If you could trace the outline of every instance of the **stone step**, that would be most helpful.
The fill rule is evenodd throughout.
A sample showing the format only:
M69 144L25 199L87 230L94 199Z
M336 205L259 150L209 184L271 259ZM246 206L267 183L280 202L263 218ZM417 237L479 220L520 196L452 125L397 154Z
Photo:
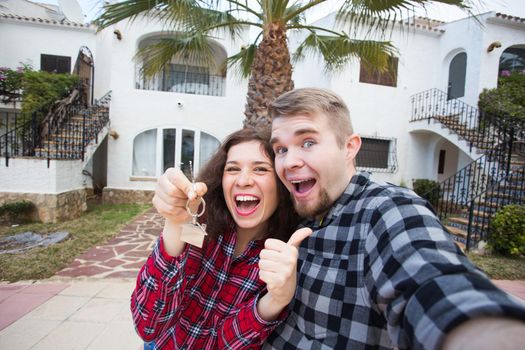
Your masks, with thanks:
M34 149L35 153L43 154L41 153L52 154L72 154L81 153L81 150L75 149L54 149L40 148L36 148Z
M493 214L490 212L482 211L474 209L473 212L473 216L476 217L482 217L487 218L491 216ZM469 216L469 210L467 209L463 209L461 212L461 217L468 218Z
M453 227L446 226L447 229L450 233L450 237L460 249L464 252L466 248L466 238L467 236L465 231L464 235L458 231L461 231ZM457 232L458 234L454 233Z
M42 142L42 148L46 148L46 146L53 147L69 146L73 145L78 146L82 145L82 140L80 139L75 139L72 141L77 141L75 142L68 142L53 140L46 140Z
M486 194L486 198L491 202L498 201L501 199L506 200L510 200L519 199L517 198L523 197L524 193L520 191L517 191L509 193L495 192L489 192Z
M467 232L464 230L451 226L447 225L445 226L450 233L455 236L460 237L466 240L467 236Z

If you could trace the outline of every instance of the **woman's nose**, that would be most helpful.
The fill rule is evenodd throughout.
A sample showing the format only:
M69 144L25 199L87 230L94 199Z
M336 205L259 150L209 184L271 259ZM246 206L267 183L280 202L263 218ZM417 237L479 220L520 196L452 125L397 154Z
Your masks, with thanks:
M237 179L237 185L240 186L249 186L253 184L253 180L251 172L247 170L242 170L244 171L241 171Z

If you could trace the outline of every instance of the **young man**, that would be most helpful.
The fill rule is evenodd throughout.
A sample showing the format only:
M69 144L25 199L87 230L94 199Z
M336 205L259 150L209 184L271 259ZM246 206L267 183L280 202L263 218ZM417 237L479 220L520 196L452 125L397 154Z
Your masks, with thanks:
M275 152L275 163L277 174L290 192L297 212L310 220L305 224L313 229L313 234L302 243L299 249L297 287L288 318L269 338L265 349L411 349L461 348L516 348L522 342L525 331L525 309L522 304L495 287L483 274L479 272L450 239L428 203L407 189L371 181L368 173L356 173L355 158L361 144L360 136L353 133L348 109L340 97L330 91L318 89L297 89L282 95L270 105L270 114L273 119L271 143Z

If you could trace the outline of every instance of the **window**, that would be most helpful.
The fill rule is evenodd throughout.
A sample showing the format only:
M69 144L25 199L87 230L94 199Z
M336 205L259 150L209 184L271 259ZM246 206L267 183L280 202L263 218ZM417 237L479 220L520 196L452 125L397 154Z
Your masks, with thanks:
M200 169L219 147L220 143L216 138L204 132L180 128L164 128L162 129L151 129L138 134L135 138L133 144L133 155L132 176L138 176L155 177L161 175L167 168L182 164L181 169L189 175L189 163L191 160L196 174L196 169Z
M226 67L227 53L224 47L216 42L211 38L206 44L213 53L213 57L209 64L187 57L179 52L175 52L170 61L161 71L152 76L146 76L143 70L144 66L148 61L139 62L136 67L136 88L139 89L211 96L225 96L227 71ZM173 38L173 35L162 34L152 37L145 38L138 43L138 49L143 50L161 43L164 39ZM184 39L186 34L181 33ZM174 34L175 38L179 34Z
M132 174L138 176L155 176L156 160L155 154L156 150L157 129L152 129L141 133L135 137L133 145L133 167Z
M369 66L361 61L360 68L360 73L359 82L386 86L397 87L398 58L389 55L386 71L382 72L379 71L375 68Z
M499 67L499 76L508 76L513 71L525 71L525 48L515 47L510 47L505 50L502 54L500 58Z
M438 174L443 174L444 172L445 163L446 151L444 150L440 150L439 156L438 169Z
M165 85L169 91L175 92L195 94L208 95L210 82L210 78L209 69L206 67L191 66L178 64L170 64L168 69L165 70Z
M71 73L71 57L65 56L49 55L45 54L41 54L41 70L46 71L52 73Z
M364 168L371 168L377 171L384 170L382 171L393 172L397 169L397 162L395 154L395 139L391 139L372 137L362 137L362 143L361 148L356 157L357 167Z
M463 52L458 54L454 57L450 63L449 70L449 76L447 89L447 99L453 99L465 96L466 69L467 61L467 54Z

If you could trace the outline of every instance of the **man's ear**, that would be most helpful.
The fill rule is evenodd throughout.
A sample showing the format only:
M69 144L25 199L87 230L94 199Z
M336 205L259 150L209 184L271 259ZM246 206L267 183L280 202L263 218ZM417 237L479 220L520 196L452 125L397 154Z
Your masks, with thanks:
M346 159L349 161L353 162L356 156L360 149L361 145L362 142L360 136L355 133L347 137L345 146L346 148Z

